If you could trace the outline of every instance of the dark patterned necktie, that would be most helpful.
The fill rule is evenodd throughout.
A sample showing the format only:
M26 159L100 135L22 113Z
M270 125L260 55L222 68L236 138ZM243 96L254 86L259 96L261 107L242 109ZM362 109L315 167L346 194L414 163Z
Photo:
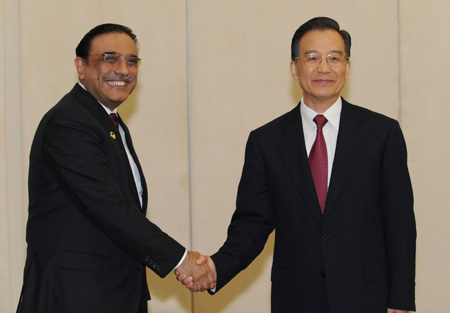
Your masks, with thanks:
M109 115L111 118L116 128L119 129L119 121L118 117L116 113L110 113Z
M317 134L316 139L314 143L310 152L309 158L309 162L314 182L317 195L321 209L323 214L326 202L327 195L328 171L328 164L327 149L322 129L324 125L328 122L326 118L322 115L317 115L314 119L314 121L317 125Z

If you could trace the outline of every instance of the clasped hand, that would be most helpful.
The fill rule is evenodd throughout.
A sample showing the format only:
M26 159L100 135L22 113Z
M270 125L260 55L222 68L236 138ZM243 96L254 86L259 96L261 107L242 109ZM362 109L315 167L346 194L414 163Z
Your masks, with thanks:
M177 279L191 291L203 291L214 288L216 283L217 277L216 271L214 263L210 257L201 255L197 252L193 252L189 251L184 261L174 272L177 277Z

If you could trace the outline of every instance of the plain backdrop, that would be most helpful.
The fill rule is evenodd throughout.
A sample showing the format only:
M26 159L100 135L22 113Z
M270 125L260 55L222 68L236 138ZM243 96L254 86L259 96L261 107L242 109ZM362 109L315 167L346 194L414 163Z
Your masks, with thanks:
M43 114L71 89L77 80L74 62L76 46L84 34L98 24L112 22L130 26L138 36L142 61L137 89L118 110L129 127L148 182L150 197L148 218L187 247L211 255L222 245L235 204L236 191L242 168L245 144L249 131L288 111L298 103L302 94L289 72L291 37L301 24L315 16L330 16L352 35L351 73L342 95L349 101L400 120L408 146L410 171L414 189L418 236L416 293L418 312L439 313L447 311L450 288L449 248L450 186L448 123L450 112L447 96L450 68L447 54L450 49L450 2L446 0L423 1L419 0L346 0L311 2L288 0L267 1L255 0L153 0L149 1L85 0L0 0L0 219L0 313L14 312L18 301L26 252L25 231L27 215L27 183L28 157L34 132ZM190 293L177 282L173 273L163 280L149 271L149 283L152 299L149 304L150 313L270 313L270 271L272 260L273 234L263 252L250 266L215 296Z

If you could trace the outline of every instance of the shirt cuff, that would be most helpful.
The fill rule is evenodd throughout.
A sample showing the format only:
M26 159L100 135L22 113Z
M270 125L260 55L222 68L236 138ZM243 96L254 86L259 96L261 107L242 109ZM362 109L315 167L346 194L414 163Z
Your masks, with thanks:
M174 270L178 268L184 261L187 255L187 249L185 249L185 251L181 259L177 265L175 266Z

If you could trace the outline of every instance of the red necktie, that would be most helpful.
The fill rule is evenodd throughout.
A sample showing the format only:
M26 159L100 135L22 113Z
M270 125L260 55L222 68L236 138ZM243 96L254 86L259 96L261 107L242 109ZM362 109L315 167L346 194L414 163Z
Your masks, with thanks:
M111 118L113 122L117 129L118 129L119 124L119 120L116 113L110 113L109 115Z
M325 141L322 130L323 126L327 123L327 119L322 115L317 115L314 119L314 121L317 125L317 134L316 139L314 143L310 152L309 158L309 162L314 182L317 195L321 209L323 214L326 202L328 185L328 164L327 149Z

